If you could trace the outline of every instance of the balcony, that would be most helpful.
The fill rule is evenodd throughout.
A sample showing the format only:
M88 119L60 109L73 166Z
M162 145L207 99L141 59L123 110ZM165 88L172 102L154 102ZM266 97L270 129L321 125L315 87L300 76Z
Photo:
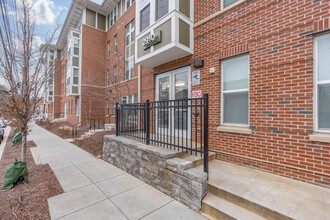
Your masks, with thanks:
M135 42L135 63L145 66L151 67L155 67L174 60L193 54L193 1L187 0L181 0L179 1L169 1L168 6L168 12L162 17L157 19L156 17L157 12L153 12L151 9L156 8L156 4L155 1L151 1L144 5L140 5L138 1L136 7L141 9L136 11L136 26L137 34ZM141 31L143 25L141 21L146 22L144 11L146 9L151 10L149 14L150 23L151 25Z

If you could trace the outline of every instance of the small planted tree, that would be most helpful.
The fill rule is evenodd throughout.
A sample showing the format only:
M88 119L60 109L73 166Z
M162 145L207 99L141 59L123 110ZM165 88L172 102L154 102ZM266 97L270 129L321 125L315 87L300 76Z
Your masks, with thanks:
M49 81L54 76L53 71L55 67L51 68L46 68L44 64L47 57L47 52L59 27L58 23L52 31L47 34L45 42L41 45L38 45L38 38L36 34L36 15L33 11L33 6L34 2L24 0L8 1L0 0L0 76L4 79L7 89L7 95L3 97L0 103L0 110L4 118L11 120L11 125L18 128L22 133L21 160L26 163L26 142L29 129L29 124L35 111L36 107L47 87Z

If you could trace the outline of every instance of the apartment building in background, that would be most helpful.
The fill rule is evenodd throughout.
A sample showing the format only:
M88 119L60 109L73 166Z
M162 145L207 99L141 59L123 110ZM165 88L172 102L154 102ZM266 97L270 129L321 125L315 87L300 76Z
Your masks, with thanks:
M72 3L57 43L50 51L50 63L54 60L55 66L54 81L47 94L49 118L53 119L64 118L73 124L89 119L107 119L107 123L115 123L114 103L131 103L192 98L208 93L209 97L209 149L216 153L217 159L226 161L326 187L330 186L330 51L330 1L270 0L179 0L175 1L165 0L106 0L100 5L87 0L77 0ZM183 114L175 120L185 120Z

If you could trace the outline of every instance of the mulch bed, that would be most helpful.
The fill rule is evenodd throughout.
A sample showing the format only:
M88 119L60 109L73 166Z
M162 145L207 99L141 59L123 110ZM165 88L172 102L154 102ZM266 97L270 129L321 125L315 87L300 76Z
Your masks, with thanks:
M115 133L115 131L106 131L102 132L98 132L89 137L85 138L82 140L76 140L73 142L72 143L86 151L92 154L96 157L101 158L102 156L103 144L105 135L110 135Z
M72 138L72 125L68 122L51 122L48 120L36 120L36 124L54 134L64 139L68 139ZM79 137L86 132L90 131L88 126L81 126L77 131L77 137Z
M28 141L27 144L27 156L26 154L27 167L29 174L29 183L27 184L19 185L5 192L0 191L0 219L50 219L48 205L46 199L57 195L63 193L63 190L58 181L55 175L48 164L44 165L35 165L30 149L32 147L37 147L33 141ZM20 154L21 146L11 146L11 140L13 136L13 129L12 129L8 138L0 163L0 177L1 189L3 185L4 176L8 167L15 161L15 158L20 158Z

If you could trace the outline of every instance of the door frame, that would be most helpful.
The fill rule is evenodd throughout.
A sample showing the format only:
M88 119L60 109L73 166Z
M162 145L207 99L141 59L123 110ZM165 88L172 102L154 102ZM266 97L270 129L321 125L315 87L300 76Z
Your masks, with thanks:
M192 98L191 97L191 67L190 66L172 70L156 75L155 97L155 101L159 101L159 79L162 78L169 76L169 83L170 87L169 92L169 100L175 100L175 75L185 72L187 72L188 76L188 99ZM188 137L184 136L184 138L191 138L191 112L188 107L187 113L188 121L187 127L187 131L183 132L181 131L183 130L175 129L174 119L175 121L175 112L173 109L171 112L172 115L170 117L172 121L173 122L168 122L169 124L167 129L171 129L175 134L183 134L187 133ZM156 122L155 127L158 128L158 116L159 115L155 114L156 120L157 118ZM191 101L187 103L189 104L187 105L191 105ZM171 126L172 128L169 127ZM163 129L165 128L160 128Z

